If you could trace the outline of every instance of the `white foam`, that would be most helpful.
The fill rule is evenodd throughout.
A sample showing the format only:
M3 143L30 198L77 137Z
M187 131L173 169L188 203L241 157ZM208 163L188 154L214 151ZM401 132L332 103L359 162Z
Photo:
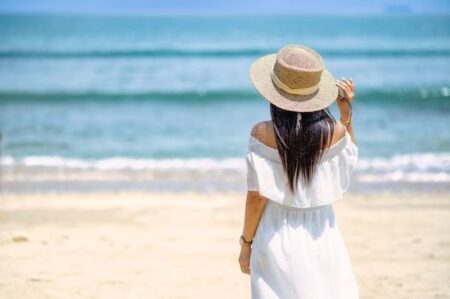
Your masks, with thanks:
M422 154L395 155L389 158L382 158L360 159L357 165L358 170L363 171L390 171L402 169L403 170L430 170L434 169L449 172L450 170L450 153L426 153Z
M245 171L245 161L243 157L218 159L204 158L196 158L184 159L180 158L168 159L138 159L122 157L115 157L97 160L66 158L55 156L31 156L20 159L6 156L1 159L1 164L7 168L12 169L19 167L68 169L73 170L91 170L98 171L125 170L146 171L158 170L162 171L191 170L203 171L218 170L226 170ZM432 182L445 183L450 182L450 153L414 153L416 154L397 155L385 158L378 158L359 159L355 174L355 180L366 182Z
M0 163L1 165L10 166L14 165L14 159L12 157L8 156L4 157L0 160Z
M433 173L415 172L407 173L403 171L393 171L393 172L381 174L363 174L358 177L358 181L366 182L370 183L377 182L397 182L424 183L428 182L437 183L445 183L450 182L450 174L443 172Z
M445 183L450 182L450 153L421 153L419 154L396 155L386 158L359 159L357 166L358 180L365 182L409 182L414 183L422 182Z
M178 158L170 159L137 159L118 157L95 160L89 160L66 158L55 156L32 156L21 159L16 159L9 156L1 158L1 164L7 166L45 167L57 168L80 169L91 169L104 171L113 170L124 170L128 169L135 170L149 170L156 169L160 170L183 169L203 169L207 170L216 169L243 169L245 162L243 158L209 159L211 158L185 159Z
M74 168L83 169L90 168L90 164L87 160L77 159L65 158L54 156L30 156L14 162L20 165L31 167L55 167L70 168Z
M241 169L245 160L237 158L217 159L202 158L198 159L140 159L118 158L111 158L97 161L92 163L90 167L101 170L108 170L115 169L113 170L130 169L136 170L153 169L163 170L180 169L203 169L207 170L216 169Z

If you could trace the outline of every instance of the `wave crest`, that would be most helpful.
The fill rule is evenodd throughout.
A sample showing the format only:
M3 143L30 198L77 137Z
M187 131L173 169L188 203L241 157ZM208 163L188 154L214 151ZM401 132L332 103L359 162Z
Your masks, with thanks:
M187 49L165 48L157 48L153 49L104 49L71 51L57 50L0 50L0 59L21 58L33 59L37 58L58 59L87 59L94 58L98 59L121 58L134 58L187 57L218 57L222 58L231 57L254 57L273 53L278 50L274 48L253 48L219 49ZM396 48L392 49L318 49L318 52L327 57L364 57L368 58L381 57L431 57L450 56L450 49L438 49L422 48L416 49L404 48Z
M181 171L198 171L202 172L215 171L232 171L245 174L245 162L243 158L227 158L223 159L201 158L184 159L180 158L166 159L139 159L123 157L114 157L94 160L71 158L66 158L55 156L31 156L19 159L8 156L2 158L1 162L6 174L15 172L18 168L24 170L28 169L35 174L37 169L45 175L46 170L73 171L84 171L88 170L95 171L143 171L173 173ZM415 154L397 155L387 158L368 158L359 160L355 172L355 180L363 182L393 182L450 183L450 153L417 153Z
M44 102L48 102L55 101L59 102L70 101L120 101L124 100L151 101L198 102L199 101L223 101L253 99L257 99L260 97L254 90L250 89L233 90L224 89L222 90L199 90L165 91L127 92L91 91L0 91L0 102L17 101ZM450 88L446 86L437 87L417 88L400 88L380 89L376 88L364 89L358 92L358 96L362 101L393 102L399 103L404 102L408 104L415 100L420 101L424 99L431 101L435 100L442 103L448 103L450 98Z

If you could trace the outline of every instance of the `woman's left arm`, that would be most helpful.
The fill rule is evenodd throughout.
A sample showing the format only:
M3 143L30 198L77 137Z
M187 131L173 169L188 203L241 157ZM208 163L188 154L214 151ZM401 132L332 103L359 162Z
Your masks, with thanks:
M259 192L255 191L248 191L247 193L245 211L244 226L242 235L246 241L252 241L255 234L267 201L267 199L259 194ZM251 245L243 244L241 248L239 259L240 266L243 273L250 274L250 263Z

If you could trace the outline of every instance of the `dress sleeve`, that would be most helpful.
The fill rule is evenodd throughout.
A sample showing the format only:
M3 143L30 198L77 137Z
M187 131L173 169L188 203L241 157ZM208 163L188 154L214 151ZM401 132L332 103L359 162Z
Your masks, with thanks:
M245 155L247 174L247 190L250 191L259 191L257 176L255 169L251 152L250 151Z
M358 159L358 148L349 138L347 145L339 156L339 166L338 168L340 180L339 179L341 192L342 193L346 192L349 188L353 172L354 172Z
M358 147L350 140L350 135L346 135L347 140L329 150L326 156L319 165L315 178L311 185L305 191L305 195L304 196L310 199L309 205L321 205L328 204L343 198L344 193L348 191L352 180L352 176L357 164L358 158Z

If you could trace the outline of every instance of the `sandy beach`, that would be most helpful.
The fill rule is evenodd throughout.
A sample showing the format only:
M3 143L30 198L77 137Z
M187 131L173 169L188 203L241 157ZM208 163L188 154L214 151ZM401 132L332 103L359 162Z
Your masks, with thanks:
M244 195L235 193L208 194L184 193L126 193L3 195L0 201L0 295L4 298L250 298L249 276L241 274L237 262L239 247L236 240L241 230L244 201ZM335 205L339 225L348 248L357 277L362 298L450 298L450 201L449 194L406 194L349 194Z

